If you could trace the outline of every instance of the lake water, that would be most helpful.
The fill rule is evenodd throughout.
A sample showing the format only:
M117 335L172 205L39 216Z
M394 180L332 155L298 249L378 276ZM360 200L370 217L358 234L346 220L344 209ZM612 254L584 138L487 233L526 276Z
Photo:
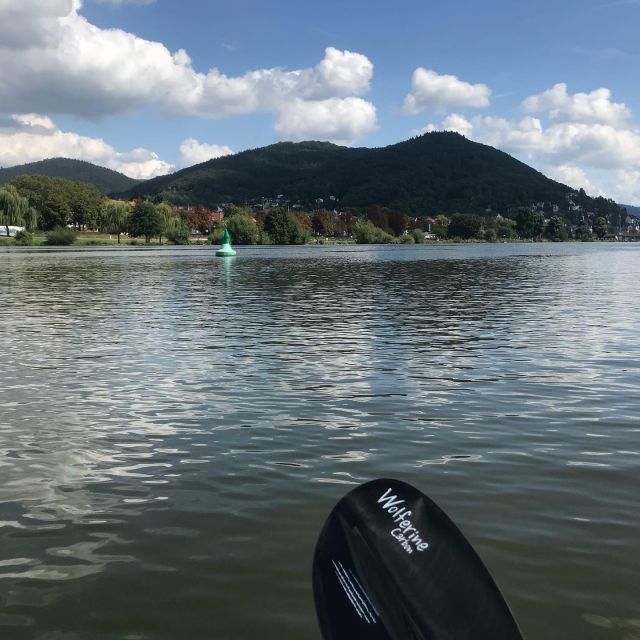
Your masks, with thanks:
M175 640L319 640L309 576L313 551L322 523L337 500L357 484L376 477L394 477L412 483L439 503L465 533L494 575L527 639L632 640L640 638L640 244L548 244L240 248L235 259L216 259L212 248L1 250L0 262L0 638L10 640Z

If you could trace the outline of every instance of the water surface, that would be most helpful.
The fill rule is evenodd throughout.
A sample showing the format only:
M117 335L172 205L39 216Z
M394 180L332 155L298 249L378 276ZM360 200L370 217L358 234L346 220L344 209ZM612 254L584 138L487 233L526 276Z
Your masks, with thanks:
M235 259L216 259L211 248L5 250L0 255L0 638L23 640L189 639L244 640L319 639L309 577L316 536L333 504L350 488L373 477L392 476L412 483L436 500L463 530L491 570L528 639L637 640L640 636L640 499L637 494L640 477L640 312L636 301L640 279L640 245L586 244L449 245L366 247L240 248Z

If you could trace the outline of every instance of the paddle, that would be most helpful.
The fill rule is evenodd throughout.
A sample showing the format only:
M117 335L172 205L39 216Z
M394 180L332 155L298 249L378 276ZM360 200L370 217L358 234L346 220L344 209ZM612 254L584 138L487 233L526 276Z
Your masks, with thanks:
M470 544L456 526L436 504L415 488L399 480L379 479L367 483L353 490L337 503L324 526L317 543L313 567L313 584L316 607L323 638L329 640L522 640L521 633L492 577Z

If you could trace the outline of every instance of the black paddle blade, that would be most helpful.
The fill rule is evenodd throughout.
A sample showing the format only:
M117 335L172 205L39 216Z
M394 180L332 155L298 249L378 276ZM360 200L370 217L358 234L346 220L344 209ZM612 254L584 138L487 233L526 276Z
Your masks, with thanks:
M317 543L313 568L313 587L320 626L324 640L523 640L520 632L501 594L485 566L464 536L442 510L420 491L401 481L382 479L363 484L341 499L330 514Z

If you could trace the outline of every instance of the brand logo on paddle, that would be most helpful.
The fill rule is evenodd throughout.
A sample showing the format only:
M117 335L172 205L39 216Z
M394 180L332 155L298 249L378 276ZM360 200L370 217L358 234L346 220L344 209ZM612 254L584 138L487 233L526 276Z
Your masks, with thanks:
M424 552L429 546L428 542L423 541L422 535L418 529L414 527L410 518L412 512L405 507L401 507L406 501L391 493L393 489L389 488L377 501L381 506L382 510L387 512L392 518L394 525L390 535L399 542L406 553L411 554L415 551Z

